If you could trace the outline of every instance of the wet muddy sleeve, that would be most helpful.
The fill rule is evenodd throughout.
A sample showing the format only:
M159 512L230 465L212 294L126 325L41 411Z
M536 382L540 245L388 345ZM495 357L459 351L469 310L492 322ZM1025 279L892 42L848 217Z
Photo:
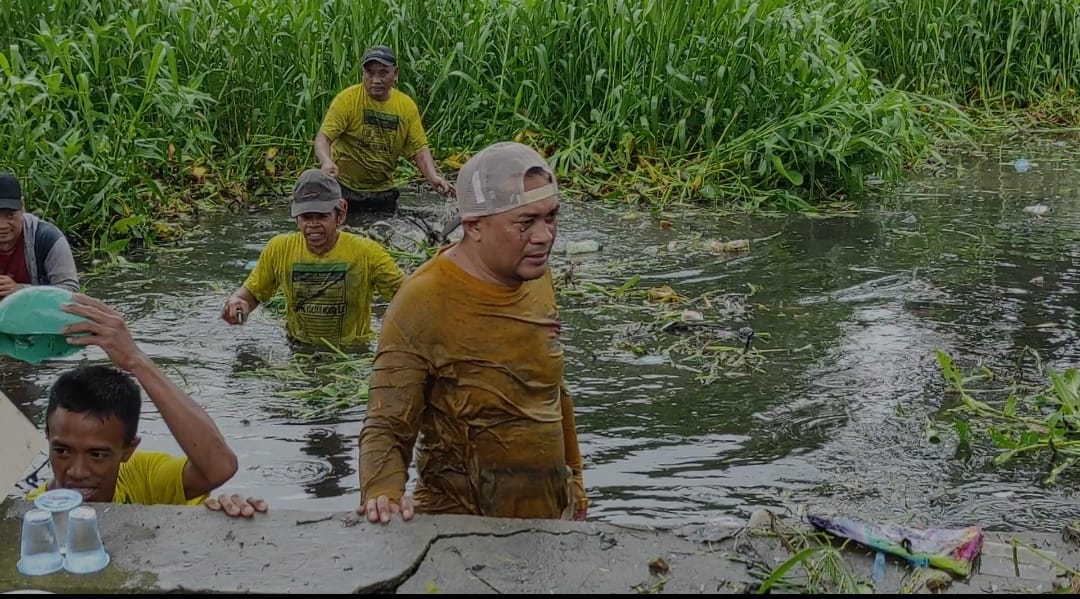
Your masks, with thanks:
M573 402L565 382L560 385L565 459L572 472L572 495L575 511L587 510L588 502L583 480L583 462L576 433L576 423Z
M425 403L424 394L429 372L426 360L410 351L380 351L375 361L370 383L368 407L360 435L360 469L361 503L384 494L392 501L399 501L404 493L410 463Z

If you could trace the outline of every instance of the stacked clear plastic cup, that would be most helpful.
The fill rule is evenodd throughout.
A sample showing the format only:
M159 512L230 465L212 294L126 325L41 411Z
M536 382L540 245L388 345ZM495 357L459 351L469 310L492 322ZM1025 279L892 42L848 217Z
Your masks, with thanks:
M110 561L110 557L104 548L99 529L97 514L94 508L88 505L84 505L75 508L69 512L67 528L67 552L64 558L63 567L66 571L76 574L86 574L99 571L107 566Z
M35 576L49 574L60 570L63 565L64 558L60 551L60 547L54 521L51 513L47 511L38 509L31 509L24 514L21 541L20 558L17 564L18 571L25 575Z
M35 507L51 513L61 546L61 553L66 553L67 521L69 511L83 503L83 497L81 493L70 489L56 489L45 492L34 500Z

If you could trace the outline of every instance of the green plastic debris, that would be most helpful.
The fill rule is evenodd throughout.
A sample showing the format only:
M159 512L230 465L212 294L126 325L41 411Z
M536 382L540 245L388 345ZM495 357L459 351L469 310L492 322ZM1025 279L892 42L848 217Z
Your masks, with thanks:
M65 312L59 308L64 304L73 302L73 293L61 288L46 286L28 286L20 289L0 301L0 353L33 364L52 358L66 357L79 351L82 347L67 343L67 337L59 332L66 326L84 321L83 317Z

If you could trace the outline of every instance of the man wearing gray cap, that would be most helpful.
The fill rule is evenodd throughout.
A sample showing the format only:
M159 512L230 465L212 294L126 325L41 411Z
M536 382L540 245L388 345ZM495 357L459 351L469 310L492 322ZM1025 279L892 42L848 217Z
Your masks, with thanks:
M378 45L369 49L362 58L363 82L339 92L330 104L314 142L316 156L322 170L337 178L350 209L396 211L398 191L395 187L394 176L399 158L404 155L414 161L431 187L440 194L453 194L453 188L440 173L432 157L416 103L407 95L394 87L398 74L396 55L388 46Z
M544 158L526 145L507 142L490 145L467 162L459 173L457 199L464 235L461 241L444 249L409 276L385 314L370 382L368 409L360 435L360 512L373 522L389 522L393 513L410 520L414 512L467 514L508 518L584 519L587 507L573 406L565 385L561 327L548 257L556 236L559 199L555 178ZM415 444L418 477L412 498L404 493Z
M242 324L258 305L269 300L280 287L284 288L288 337L301 343L319 345L328 342L339 348L359 348L374 336L371 326L374 293L389 302L401 285L404 275L387 251L375 241L338 229L345 222L346 208L339 185L333 177L318 169L310 169L301 174L294 187L291 214L298 226L299 232L274 236L262 251L256 265L243 284L227 301L222 311L222 318L230 324Z
M36 285L50 285L77 292L79 287L76 267L70 246L64 235L56 226L25 211L24 199L18 178L9 173L0 173L0 300L25 286Z

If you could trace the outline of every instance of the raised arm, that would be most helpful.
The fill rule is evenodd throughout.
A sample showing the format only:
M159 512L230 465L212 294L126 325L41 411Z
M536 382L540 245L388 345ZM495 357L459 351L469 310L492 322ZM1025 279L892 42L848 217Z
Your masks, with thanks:
M77 293L73 303L64 305L64 311L84 317L86 321L65 327L64 334L69 335L68 342L74 345L96 345L102 348L116 366L133 374L145 390L188 459L182 472L185 496L189 500L208 493L222 485L234 476L238 468L237 458L210 417L192 398L173 383L135 343L121 315L103 302Z

